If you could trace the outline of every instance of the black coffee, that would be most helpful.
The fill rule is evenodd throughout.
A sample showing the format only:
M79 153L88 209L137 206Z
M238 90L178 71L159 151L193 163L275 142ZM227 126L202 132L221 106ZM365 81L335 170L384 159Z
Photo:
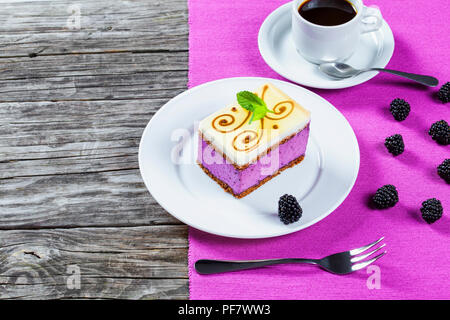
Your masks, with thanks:
M357 13L355 9L351 3L345 0L307 0L301 4L298 10L299 14L306 20L312 23L324 26L334 26L346 23L355 17Z

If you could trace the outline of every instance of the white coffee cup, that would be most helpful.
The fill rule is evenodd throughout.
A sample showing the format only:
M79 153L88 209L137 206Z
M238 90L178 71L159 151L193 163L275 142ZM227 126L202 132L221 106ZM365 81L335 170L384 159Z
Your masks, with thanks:
M361 0L346 0L352 4L356 11L355 17L346 23L334 26L324 26L312 23L303 18L298 11L299 7L308 0L294 0L292 3L292 38L297 50L304 58L313 63L318 64L325 62L343 61L349 58L354 52L359 42L361 34L376 31L381 28L383 20L380 12L377 8L364 6Z

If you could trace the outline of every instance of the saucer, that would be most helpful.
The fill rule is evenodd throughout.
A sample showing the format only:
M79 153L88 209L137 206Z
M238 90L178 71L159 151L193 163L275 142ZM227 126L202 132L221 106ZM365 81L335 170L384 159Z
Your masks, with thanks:
M258 45L260 53L267 64L276 72L285 78L296 83L310 87L325 89L337 89L351 87L366 82L378 74L376 71L363 73L357 76L351 78L335 80L320 72L317 66L306 60L297 52L291 37L291 3L287 3L274 11L265 19L259 31L258 40ZM394 49L394 40L392 31L384 19L382 26L378 31L362 34L357 48L353 55L344 62L356 68L364 68L375 67L384 68L388 63L392 56Z

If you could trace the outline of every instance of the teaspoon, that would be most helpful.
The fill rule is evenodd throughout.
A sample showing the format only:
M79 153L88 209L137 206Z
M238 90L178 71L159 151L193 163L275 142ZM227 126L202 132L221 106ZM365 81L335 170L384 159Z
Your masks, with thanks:
M340 79L352 77L368 71L378 71L385 72L396 75L415 81L419 83L427 86L434 87L438 85L438 80L434 77L403 72L388 69L378 68L356 69L351 66L344 63L324 63L319 65L319 70L328 75L335 78L340 78Z

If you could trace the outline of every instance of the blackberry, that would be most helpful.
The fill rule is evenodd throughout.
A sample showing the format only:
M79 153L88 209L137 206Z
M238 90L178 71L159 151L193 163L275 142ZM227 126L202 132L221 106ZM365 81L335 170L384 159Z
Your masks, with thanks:
M378 209L384 209L395 206L395 204L399 201L398 194L398 193L395 186L391 185L384 185L378 189L372 199L373 202Z
M440 88L437 94L438 99L444 103L446 103L450 102L450 82L447 82Z
M428 133L432 138L434 140L439 144L443 145L447 145L450 144L450 128L448 124L445 120L441 120L432 124L432 125Z
M402 137L399 133L394 135L386 138L384 144L389 152L395 156L399 155L404 152L404 142Z
M286 225L292 223L297 222L301 218L302 214L302 209L294 196L286 194L279 198L278 209L278 214L281 221Z
M410 104L406 101L402 99L396 98L391 102L390 107L390 111L396 121L402 121L406 119L410 112Z
M423 202L420 210L422 214L422 218L429 224L431 224L438 220L442 217L443 212L443 208L441 202L435 198L431 198Z
M437 171L438 175L448 183L450 183L450 159L446 159L437 167Z

